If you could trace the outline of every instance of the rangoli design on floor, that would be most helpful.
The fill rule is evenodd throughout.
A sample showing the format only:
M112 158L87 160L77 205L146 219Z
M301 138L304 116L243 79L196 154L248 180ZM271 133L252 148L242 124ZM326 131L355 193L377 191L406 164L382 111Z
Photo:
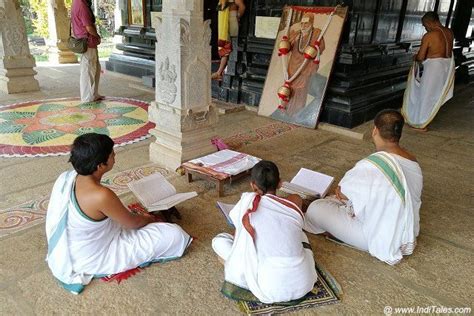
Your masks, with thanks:
M269 139L299 128L299 126L294 125L282 122L275 122L258 128L236 134L231 136L224 139L224 142L231 148L235 150L239 149L245 145L249 145L256 142Z
M6 209L0 210L0 238L31 227L44 222L49 201L49 196L38 200L31 201L12 207ZM242 132L228 137L223 140L233 149L238 149L246 145L248 145L282 135L300 127L282 122L276 122L258 128ZM174 175L172 172L153 164L150 165L135 168L104 177L103 184L111 188L116 194L120 195L129 193L127 183L139 179L158 171L166 177L170 177ZM210 188L205 188L209 190L212 189L212 184ZM204 186L208 182L202 182Z
M0 238L36 225L44 222L50 197L48 196L41 199L30 201L8 209L0 210ZM116 194L120 195L129 191L127 183L144 177L154 173L158 172L166 177L170 177L172 173L165 169L155 165L150 165L127 170L110 176L106 176L102 181L102 183L113 190Z
M148 122L148 103L141 101L122 98L107 98L96 102L82 102L78 99L61 99L20 103L6 106L0 108L0 156L7 157L26 157L60 155L68 154L70 146L76 137L83 134L93 132L109 135L117 145L123 145L135 142L149 137L148 132L155 124Z

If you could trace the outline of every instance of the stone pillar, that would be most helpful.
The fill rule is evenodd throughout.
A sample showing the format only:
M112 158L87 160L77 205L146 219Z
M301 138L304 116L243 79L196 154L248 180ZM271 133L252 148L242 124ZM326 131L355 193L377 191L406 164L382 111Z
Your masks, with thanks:
M63 64L64 63L77 63L78 61L77 56L67 48L67 41L69 37L70 23L70 18L68 17L68 13L63 0L48 0L48 19L49 37L47 43L50 47L49 51L50 53L50 61Z
M39 91L39 85L34 76L37 72L32 69L35 67L35 61L30 52L26 35L25 25L18 0L0 0L0 90L10 94L22 92Z
M211 47L209 46L211 33L209 21L203 22L203 0L163 0L162 18L155 15L153 23L157 38L155 59L156 63L156 101L151 104L149 111L149 119L157 125L149 132L156 137L156 141L150 145L150 157L153 162L157 162L171 169L175 169L183 162L215 151L210 140L215 134L215 125L217 121L217 112L211 102L210 76L211 72Z

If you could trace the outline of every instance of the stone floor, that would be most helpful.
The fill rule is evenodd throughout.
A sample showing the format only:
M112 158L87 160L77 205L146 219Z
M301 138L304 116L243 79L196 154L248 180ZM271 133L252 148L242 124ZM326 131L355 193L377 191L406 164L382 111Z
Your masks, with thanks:
M472 228L474 213L473 179L474 175L474 88L464 86L457 89L455 98L444 106L432 124L428 133L420 133L406 129L401 144L417 156L424 173L423 204L421 210L421 232L414 254L393 267L380 262L368 254L331 243L319 236L309 235L316 258L341 284L344 294L341 304L300 311L301 315L330 314L383 314L384 306L400 307L421 306L472 307L474 291L472 268L474 234ZM187 255L178 261L153 265L120 285L94 280L79 297L67 293L56 284L44 260L47 248L43 224L0 238L0 315L15 314L159 314L230 315L239 313L235 304L222 296L219 291L224 271L211 250L211 238L218 233L229 230L224 219L215 207L216 193L213 187L201 180L188 185L183 177L170 173L172 183L180 190L196 190L200 196L182 204L180 208L184 217L180 222L183 228L197 238ZM313 130L302 128L287 129L282 132L274 128L272 120L257 116L254 112L243 111L221 115L216 132L220 137L241 140L242 145L239 150L276 162L280 168L283 179L290 179L302 166L335 176L337 180L357 161L373 151L373 146L367 138L361 140L344 136L327 130ZM0 210L48 195L57 176L69 167L66 156L41 158L0 158ZM60 67L42 66L37 68L41 88L40 92L17 95L0 95L0 105L30 100L78 96L78 65ZM152 93L137 89L137 79L106 72L102 78L101 93L108 96L121 96L149 101L153 99ZM149 164L148 147L150 140L118 148L114 173ZM237 202L240 193L248 189L247 181L243 180L226 187L226 196L220 200L227 202ZM367 123L355 130L369 135L371 124Z

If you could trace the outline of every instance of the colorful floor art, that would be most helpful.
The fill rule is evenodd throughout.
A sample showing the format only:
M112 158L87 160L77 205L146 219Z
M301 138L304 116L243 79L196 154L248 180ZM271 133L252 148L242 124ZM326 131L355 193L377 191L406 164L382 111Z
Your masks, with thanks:
M240 149L242 146L251 144L260 141L272 138L293 130L299 128L298 126L286 123L280 122L274 122L261 127L236 134L231 136L224 139L224 141L231 149L236 150Z
M30 201L8 209L0 210L0 238L4 237L11 234L39 224L44 223L45 218L49 201L49 195L39 200ZM159 172L166 177L170 176L170 172L163 168L153 165L140 167L115 174L104 178L102 183L112 189L116 194L120 195L129 191L127 184L132 181L140 179L153 173Z
M121 98L108 98L95 102L84 103L77 99L60 99L28 102L9 105L0 108L0 157L27 157L61 155L68 154L70 145L77 136L86 133L94 132L109 135L119 146L135 142L149 137L148 132L155 124L148 122L148 103L136 100Z

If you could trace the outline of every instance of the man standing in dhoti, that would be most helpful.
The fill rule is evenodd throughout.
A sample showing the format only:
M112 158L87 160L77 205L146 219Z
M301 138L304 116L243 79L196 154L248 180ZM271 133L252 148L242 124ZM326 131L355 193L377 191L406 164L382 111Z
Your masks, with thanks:
M231 41L231 37L238 36L239 24L240 19L245 11L245 4L244 0L220 0L217 8L218 12L218 52L220 59L221 57L219 68L216 72L211 75L211 79L216 80L221 80L228 61L229 56L233 49Z
M423 37L419 51L415 56L415 62L409 73L407 87L405 91L402 112L408 124L412 127L422 131L427 131L426 127L433 119L441 106L453 96L454 77L455 69L454 60L452 54L454 37L452 31L441 24L437 13L433 12L427 12L422 19L423 26L426 28L427 32Z

